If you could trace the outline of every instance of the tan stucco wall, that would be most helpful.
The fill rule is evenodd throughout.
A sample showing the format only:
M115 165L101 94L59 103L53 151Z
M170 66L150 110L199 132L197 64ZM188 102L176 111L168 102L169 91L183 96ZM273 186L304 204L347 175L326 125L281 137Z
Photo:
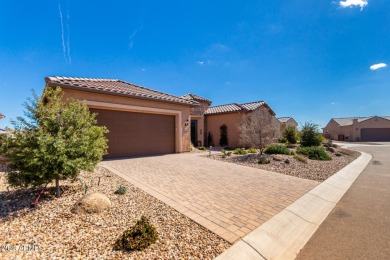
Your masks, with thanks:
M219 146L220 132L220 128L224 123L227 127L228 146L233 147L240 147L239 140L239 134L238 127L241 121L242 114L238 112L234 113L228 113L222 114L208 115L205 117L207 121L207 131L211 133L214 145L215 146Z
M76 90L72 90L63 88L64 94L64 99L71 98L82 100L101 102L124 105L141 107L145 107L145 111L137 111L135 112L153 113L157 113L164 114L167 112L151 112L146 108L151 108L167 110L171 111L176 114L181 113L180 119L179 121L179 116L176 116L176 139L177 145L179 142L178 138L181 138L181 144L176 150L176 152L185 152L190 151L190 127L184 127L186 120L190 121L190 106L160 102L153 101L113 95L104 94L82 91ZM181 136L179 136L179 132L181 132ZM178 127L182 128L179 131Z
M352 126L339 126L335 121L331 120L323 130L323 133L326 134L330 135L330 138L333 140L338 140L338 135L344 135L346 141L347 140L353 140L352 131Z
M384 119L379 117L375 117L358 123L354 122L353 127L354 136L354 140L358 141L361 140L361 129L364 128L390 128L390 120Z
M240 133L237 127L241 124L242 116L245 114L238 112L230 113L210 115L206 115L207 125L207 131L211 132L213 138L214 146L219 146L220 132L220 126L224 124L227 125L228 139L228 146L233 147L241 147L240 138ZM274 137L277 138L280 136L280 121L276 117L272 116L272 126L274 129L275 134ZM269 110L263 106L259 108L269 112Z
M379 117L375 117L361 122L357 122L357 120L354 120L352 125L346 126L340 126L335 122L332 119L328 124L323 130L323 134L330 134L330 138L334 140L338 140L338 135L343 135L346 137L346 141L357 141L361 140L361 128L390 128L390 121Z

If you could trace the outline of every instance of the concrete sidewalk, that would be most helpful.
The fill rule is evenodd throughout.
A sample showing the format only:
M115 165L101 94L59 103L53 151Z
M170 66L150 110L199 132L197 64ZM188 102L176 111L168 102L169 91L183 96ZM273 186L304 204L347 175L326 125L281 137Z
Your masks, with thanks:
M371 162L329 215L328 217L301 251L297 258L301 260L310 259L390 259L390 146L386 145L359 146L355 144L349 145L350 149L361 151L372 154L373 158Z
M323 222L345 193L371 160L372 156L364 152L359 158L319 185L300 198L271 219L243 238L216 259L220 259L294 259ZM315 256L309 259L317 259ZM332 240L333 243L338 240Z

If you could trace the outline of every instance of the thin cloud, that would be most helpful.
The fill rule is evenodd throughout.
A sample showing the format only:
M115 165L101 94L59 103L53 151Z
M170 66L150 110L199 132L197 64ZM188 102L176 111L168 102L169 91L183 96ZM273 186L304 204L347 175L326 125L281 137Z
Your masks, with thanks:
M133 48L134 43L134 39L138 32L139 32L143 29L143 25L141 25L138 29L134 30L132 34L130 35L129 40L129 47L130 49Z
M200 65L204 65L206 63L203 61L198 61L196 62Z
M370 67L371 70L375 70L387 67L387 64L383 63L377 63L379 64L375 64L371 66Z
M360 6L360 7L362 11L364 7L368 5L368 1L366 0L347 0L343 1L339 1L339 5L343 8L347 8L348 7L353 8L351 7L356 7Z
M58 0L58 4L60 20L61 28L62 45L63 49L63 55L66 62L67 63L71 64L70 47L70 39L69 34L70 36L69 25L69 8L67 11L67 15L66 26L67 32L65 36L64 23L63 15L62 11L60 1Z

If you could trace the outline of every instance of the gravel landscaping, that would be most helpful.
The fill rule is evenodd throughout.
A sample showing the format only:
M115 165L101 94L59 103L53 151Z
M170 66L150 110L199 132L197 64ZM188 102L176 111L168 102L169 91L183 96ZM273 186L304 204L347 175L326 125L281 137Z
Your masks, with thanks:
M96 214L76 214L71 212L71 208L83 195L83 190L80 182L73 183L66 181L61 182L63 193L61 198L55 199L54 187L50 186L41 198L36 208L29 207L40 191L36 189L22 190L8 189L5 182L4 173L0 173L0 246L1 244L0 259L57 259L74 258L83 259L87 258L104 259L213 259L232 245L160 201L138 189L119 177L98 167L94 174L84 172L80 174L80 178L89 186L88 193L96 191L106 194L113 204L109 210ZM148 217L152 225L156 227L158 234L158 241L144 251L127 252L113 250L114 243L124 230L129 229L142 215ZM123 195L113 194L121 185L127 187L127 192ZM101 182L98 187L99 177Z
M266 155L271 162L268 164L259 164L258 162L259 154L235 155L227 156L223 158L221 153L213 153L210 157L206 154L205 157L213 159L238 164L270 171L301 178L313 180L322 182L359 157L360 153L355 151L340 149L338 150L347 153L337 157L334 153L327 152L333 159L329 161L320 161L308 159L306 164L297 160L290 155ZM288 163L284 162L288 158ZM274 160L275 156L277 160Z

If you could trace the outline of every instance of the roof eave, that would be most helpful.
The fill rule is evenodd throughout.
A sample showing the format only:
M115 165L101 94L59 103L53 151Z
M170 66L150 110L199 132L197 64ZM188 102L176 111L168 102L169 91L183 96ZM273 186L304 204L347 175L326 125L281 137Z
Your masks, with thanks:
M85 88L72 85L65 84L52 82L47 77L45 78L46 82L46 86L53 87L57 87L57 86L62 88L76 90L85 91L95 93L110 95L128 97L139 99L166 103L175 104L193 107L197 107L201 105L200 104L196 104L184 103L173 101L161 99L158 99L146 97L121 93L115 92L110 92L102 90L96 89Z

